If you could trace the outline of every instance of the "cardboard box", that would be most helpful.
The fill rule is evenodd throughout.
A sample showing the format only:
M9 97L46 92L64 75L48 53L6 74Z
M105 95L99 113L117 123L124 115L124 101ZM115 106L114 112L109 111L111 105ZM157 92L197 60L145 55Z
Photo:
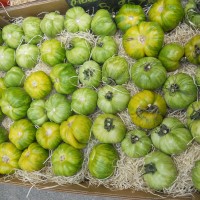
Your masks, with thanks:
M43 189L47 188L51 190L62 192L68 192L77 194L90 195L109 197L115 197L119 199L147 200L155 200L162 199L161 196L167 200L177 199L175 200L200 200L200 194L198 193L189 196L181 197L177 197L175 198L168 196L160 194L156 195L140 191L134 191L130 189L124 190L112 191L108 189L103 186L96 187L88 186L87 181L79 185L69 185L71 184L61 186L56 184L57 183L38 184L37 187ZM49 12L57 10L62 14L66 14L65 13L69 6L65 0L41 0L21 5L10 7L5 8L7 9L0 9L0 27L2 27L10 22L13 18L22 16L23 17L31 16L35 16L42 12ZM31 187L32 185L28 183L25 183L17 179L12 179L10 180L6 179L2 176L0 176L0 182L8 184L18 185L22 186Z

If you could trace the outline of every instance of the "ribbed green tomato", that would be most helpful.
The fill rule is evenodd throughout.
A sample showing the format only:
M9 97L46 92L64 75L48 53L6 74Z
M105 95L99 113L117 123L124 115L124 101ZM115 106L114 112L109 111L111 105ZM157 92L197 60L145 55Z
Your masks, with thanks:
M52 160L52 165L53 173L58 176L72 176L76 174L81 170L84 158L83 152L79 150L68 144L64 143L61 143L55 150L52 155L51 162Z
M102 64L109 58L117 54L118 50L118 48L117 44L115 40L112 36L103 36L99 37L95 46L93 47L92 52L92 59L97 62L97 63Z
M12 67L16 65L15 54L15 50L6 46L0 46L0 61L1 59L0 66L0 70L3 71L7 71L11 69Z
M78 79L75 68L69 63L60 63L62 64L58 64L53 67L50 73L50 77L54 85L55 90L59 93L64 94L69 94L73 93L76 89L78 84Z
M11 48L16 49L19 45L23 43L24 37L24 33L22 27L16 24L12 23L10 24L9 24L3 27L2 32L2 37L5 43Z
M167 117L169 118L165 118L161 124L150 132L153 145L158 149L167 154L171 155L175 154L179 154L183 152L187 149L191 142L192 138L192 136L190 132L180 120L176 118L172 117Z
M192 174L192 181L196 189L200 191L200 160L196 160L198 161L195 161L195 163L193 167L191 172Z
M35 143L30 144L27 149L24 150L20 158L18 163L20 168L25 171L29 172L38 171L42 169L45 165L45 161L46 161L49 155L48 150L46 150L39 145L39 144L35 142Z
M128 105L128 111L133 123L137 126L138 126L145 129L150 129L154 128L160 124L163 120L164 116L166 115L167 109L166 103L163 97L160 95L152 91L147 90L143 90L134 95L131 99Z
M77 7L73 7L67 10L65 17L64 24L65 29L69 32L76 33L74 32L85 31L89 31L90 29L92 17L87 13L85 11L82 7L76 6Z
M4 77L4 83L6 87L14 87L23 86L25 77L25 73L21 68L17 67L13 67L8 71L7 72Z
M69 117L67 121L62 122L60 126L60 134L63 141L78 149L82 149L86 147L89 140L90 139L92 122L87 116L81 115L74 115L70 117Z
M128 82L129 78L129 67L128 63L124 57L120 56L113 56L105 61L102 68L102 81L107 83L109 84L114 82L115 83L120 85L125 83Z
M121 144L121 148L124 153L128 156L134 158L138 158L142 157L146 155L151 151L152 145L151 139L148 137L146 132L142 130L136 129L135 130L129 131L126 135L124 139L122 140Z
M111 15L107 10L103 9L99 9L94 15L92 19L91 25L91 29L92 31L95 35L110 36L114 35L116 33L117 29L116 25Z
M67 98L67 97L61 94L55 93L48 98L45 103L45 107L47 114L48 118L52 121L59 124L60 123L67 119L68 119L72 112L71 109L71 103Z
M64 28L64 16L61 15L57 12L52 12L45 14L44 18L41 20L40 27L42 31L47 37L51 38L55 38L57 34L61 33L61 32Z
M88 168L91 175L96 178L99 179L105 179L113 175L114 172L116 168L117 162L119 158L118 152L117 151L112 144L96 144L92 149L89 156Z
M165 83L163 87L164 97L167 104L171 109L184 109L186 108L193 102L197 99L197 87L194 82L193 78L187 74L183 73L179 73L169 76Z
M9 133L9 139L19 150L23 150L29 146L29 145L35 141L36 137L36 129L34 125L27 119L23 119L16 121L11 125Z
M9 117L13 120L18 120L23 118L26 117L27 111L29 107L31 102L31 98L26 92L23 88L19 87L12 87L5 89L3 92L2 97L0 100L0 105L3 113Z
M95 112L95 111L97 107L97 102L98 96L96 91L90 88L79 88L72 94L72 98L71 107L74 112L80 114L85 115L89 115Z
M100 85L102 77L101 66L100 68L99 64L92 60L88 61L87 60L84 64L79 67L78 78L83 85L83 86L88 87L92 87L96 88Z
M37 65L40 52L39 53L39 49L36 45L28 44L25 44L21 45L21 46L17 48L16 53L16 61L18 65L19 66L26 69L30 69L33 68Z
M91 130L96 139L97 139L102 143L117 143L121 142L124 138L126 133L126 127L121 118L115 115L111 114L101 114L97 116L93 123L92 130Z
M4 83L4 78L0 77L0 99L2 96L3 91L7 88L6 87Z
M198 34L194 36L185 44L185 55L189 62L190 62L196 65L200 65L200 34Z
M162 48L164 40L164 33L162 29L158 23L154 22L142 22L138 25L136 25L128 29L124 35L123 36L123 46L126 53L131 57L135 59L139 59L146 56L151 57L157 57L161 48Z
M15 147L15 145L10 142L5 142L0 144L0 174L11 174L15 172L15 170L19 168L18 161L19 160L22 153L22 152Z
M107 85L99 89L98 94L98 99L97 104L100 110L102 110L104 113L115 114L124 110L127 108L130 98L130 93L127 89L120 85L113 86Z
M8 131L2 126L0 126L0 144L8 141Z
M115 17L115 21L117 25L118 28L123 32L125 32L130 28L135 25L138 25L140 22L145 21L146 17L144 12L141 6L140 5L128 4L124 4L119 10L116 15Z
M59 40L55 39L51 39L43 42L40 48L41 58L43 62L50 66L53 66L60 63L63 63L66 57L65 55L66 53L64 44L62 44Z
M60 134L60 125L53 122L45 122L42 126L37 129L36 134L36 139L38 143L39 144L45 149L53 150L54 149L59 145L62 141Z
M160 88L163 85L167 78L167 74L166 70L163 66L161 62L156 58L152 57L145 57L140 59L132 66L131 71L131 77L135 85L139 87L140 88L148 90L152 90Z
M33 44L35 45L39 43L42 39L44 34L43 33L40 28L41 19L39 17L35 17L31 16L32 17L27 17L23 20L22 27L24 32L25 38L25 42L29 44Z
M40 99L44 98L48 95L49 95L52 89L52 83L50 78L45 72L41 71L38 71L31 73L26 79L24 83L24 88L27 93L34 99Z
M165 67L168 72L173 71L174 71L180 67L180 61L184 54L184 47L178 43L169 43L171 44L166 44L161 50L159 53L158 58L162 63L164 67Z
M2 30L0 30L0 44L1 46L4 42L2 36Z
M145 162L144 167L144 171L143 176L144 180L148 186L150 188L156 190L162 190L168 188L173 184L177 177L178 173L177 168L172 158L169 156L161 152L157 151L156 151L146 155L144 162Z
M90 55L91 51L91 46L89 42L86 39L78 37L75 37L71 39L67 45L66 54L67 60L74 65L80 65L84 63L85 61L89 60Z

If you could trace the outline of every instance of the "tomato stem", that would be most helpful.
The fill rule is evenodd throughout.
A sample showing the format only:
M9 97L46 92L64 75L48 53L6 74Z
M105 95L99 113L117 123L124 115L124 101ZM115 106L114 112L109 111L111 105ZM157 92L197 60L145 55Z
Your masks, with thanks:
M101 42L97 43L98 48L99 47L101 47L105 44L102 42Z
M131 143L134 144L139 141L139 137L137 136L135 136L131 135Z
M113 93L110 91L108 91L105 96L106 99L110 101L111 101L113 97Z
M149 71L151 68L151 66L148 62L146 65L145 63L144 69L145 71Z
M112 128L113 130L115 126L113 124L113 119L111 118L106 118L104 122L104 127L108 132L112 130Z
M174 93L178 91L179 90L179 86L176 84L172 84L170 87L170 92Z
M158 133L159 136L164 136L170 132L170 130L166 125L162 124L160 127L160 129Z
M73 46L70 42L67 46L67 49L70 50L74 47Z
M84 76L84 80L89 80L90 78L91 77L92 77L94 73L93 72L91 69L87 69L83 71Z
M145 174L152 173L152 174L156 172L157 171L156 167L154 163L151 163L144 165L145 170Z
M196 120L200 119L200 109L198 110L194 110L194 111L190 116L191 121L192 120Z

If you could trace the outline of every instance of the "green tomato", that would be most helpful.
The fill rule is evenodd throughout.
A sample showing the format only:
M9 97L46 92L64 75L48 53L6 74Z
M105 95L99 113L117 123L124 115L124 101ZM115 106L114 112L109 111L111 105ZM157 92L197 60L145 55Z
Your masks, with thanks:
M4 41L2 37L2 30L0 30L0 44L1 46L4 42Z
M0 144L8 141L8 137L9 133L8 132L4 127L0 126Z
M48 98L45 103L45 110L46 108L48 118L52 121L59 124L60 123L69 118L70 115L72 114L71 109L71 103L65 96L61 94L55 93Z
M111 114L99 114L94 121L92 128L92 130L91 130L96 139L97 139L102 143L117 143L121 142L124 138L126 133L126 127L122 120L118 116Z
M16 65L15 54L15 50L6 46L0 46L0 60L1 58L0 66L0 70L3 71L7 71L11 69L12 67Z
M52 12L45 14L44 18L41 20L40 27L42 31L47 37L51 38L55 38L57 34L61 33L61 32L64 28L64 16L61 15L57 12Z
M159 53L158 58L162 63L163 65L166 69L169 72L177 70L180 66L180 61L184 54L184 47L181 45L177 43L169 43L171 44L166 44L161 50Z
M140 59L132 66L131 71L131 76L134 83L134 84L140 88L148 90L152 90L160 88L163 85L167 78L167 74L166 70L163 66L161 62L156 58L152 57L145 57Z
M117 28L115 22L113 20L111 15L107 10L103 9L99 9L94 15L92 19L91 25L91 29L94 34L96 35L107 36L111 36L115 34L117 30Z
M91 61L86 61L84 64L79 67L78 78L83 85L83 86L88 87L92 87L96 88L100 86L101 81L102 77L101 66L100 68L99 64L94 61L90 60Z
M128 82L129 78L129 67L128 63L124 57L120 56L114 56L108 59L107 59L103 65L102 70L102 78L103 82L105 82L109 84L113 83L113 82L117 84L121 85L127 82Z
M186 111L187 126L188 124L189 128L191 124L196 121L200 120L200 101L195 101L189 105Z
M48 151L43 148L37 143L33 143L29 145L28 148L24 150L20 158L18 163L20 168L25 171L29 172L38 171L42 169L45 165L45 162L49 156L49 155Z
M144 180L148 186L150 188L156 190L162 190L166 188L169 188L173 184L176 179L178 174L176 166L172 158L169 156L161 152L157 151L155 151L145 156L144 172L143 176Z
M126 135L124 139L122 140L121 144L121 148L124 153L128 156L132 158L138 158L142 157L146 155L151 151L152 145L151 139L148 137L146 132L142 130L136 129L135 130L129 131Z
M152 6L149 11L148 14L149 20L152 21L156 22L161 25L161 26L165 32L174 29L182 20L184 16L184 10L180 0L157 0Z
M130 92L122 86L120 85L113 86L107 85L99 89L98 94L98 99L97 104L100 110L102 110L104 113L115 114L124 110L127 108L130 98Z
M128 29L123 36L122 43L123 41L123 46L125 51L130 57L135 59L139 59L146 56L151 57L157 57L161 48L162 48L164 40L164 33L162 29L158 23L154 22L142 22L138 25L136 25Z
M60 63L63 63L65 59L65 53L66 53L64 44L63 44L59 41L56 39L51 39L43 42L40 48L41 58L44 63L50 66L53 66Z
M15 49L23 43L24 37L24 33L22 27L18 26L20 25L15 24L11 24L13 23L9 24L3 27L2 32L2 37L5 43L11 48Z
M191 123L190 128L191 133L195 141L198 141L196 142L200 143L200 120L195 120L195 121Z
M49 120L48 119L47 114L45 108L45 100L36 100L32 101L28 110L27 111L27 116L30 121L34 124L38 126L40 126L45 123L45 122Z
M104 179L108 178L113 175L114 172L116 168L117 162L119 158L118 152L116 150L111 144L96 144L92 149L89 155L89 159L88 166L89 171L92 176L98 179Z
M95 112L97 106L97 102L98 96L96 91L90 88L79 88L81 89L77 89L72 95L72 98L71 107L74 112L80 114L85 115L89 115Z
M195 161L195 163L193 167L191 172L192 174L192 181L196 189L200 191L200 160L196 160L198 161Z
M39 17L35 17L31 16L33 17L27 17L23 20L22 27L24 32L25 38L25 42L29 44L37 45L41 41L43 37L43 33L40 28L41 19Z
M11 87L6 89L5 89L0 100L0 105L3 113L9 117L13 120L18 120L23 118L26 117L27 111L29 107L31 102L31 98L26 92L23 88L19 87Z
M81 115L74 115L70 117L69 117L67 121L62 122L60 128L60 134L63 141L78 149L82 149L86 147L90 137L92 122L87 116Z
M16 61L18 65L19 66L26 69L30 69L35 67L37 65L40 52L39 53L39 49L36 45L28 44L25 44L21 45L18 49L17 47L16 54Z
M157 127L150 132L151 134L151 139L154 146L158 149L165 153L170 155L175 154L179 154L183 152L187 149L191 142L192 138L190 131L186 128L184 124L178 119L173 117L167 117L169 118L165 118L159 127Z
M117 25L118 28L123 32L125 32L130 28L135 25L138 25L140 22L145 21L146 17L144 12L141 6L140 5L128 4L124 4L119 10L116 15L115 17L115 21Z
M15 147L15 145L10 142L5 142L0 144L0 174L11 174L15 172L15 170L19 168L18 161L20 158L22 152Z
M34 125L27 119L23 119L16 121L11 125L9 133L9 139L19 150L23 150L29 146L29 145L35 141L36 137L36 129Z
M49 95L52 89L52 85L50 77L44 72L42 71L38 71L31 73L26 79L24 83L24 88L27 93L34 99L40 99L44 98L48 95Z
M42 126L37 129L36 134L36 139L38 143L39 144L45 149L52 150L56 148L62 141L60 134L60 125L53 122L45 122Z
M79 150L68 144L64 143L61 143L55 150L52 155L51 162L52 160L52 165L53 173L57 176L72 176L76 174L81 170L84 158L83 153Z
M64 94L70 94L74 92L77 88L78 83L78 79L75 68L69 63L61 63L63 64L58 64L53 67L50 73L50 77L54 85L55 90L59 93Z
M164 97L167 104L171 109L184 109L186 108L193 102L197 99L197 88L194 82L192 77L187 74L183 73L179 73L169 76L165 83L163 87Z
M93 47L92 52L92 59L97 62L97 63L102 64L109 58L117 54L118 52L118 48L117 44L115 40L112 36L100 36L97 41L96 45Z
M72 8L71 8L67 10L65 17L64 25L65 29L69 32L75 33L76 32L84 31L88 31L90 30L91 20L92 20L91 16L87 13L85 11L82 7L77 6Z
M17 67L13 67L5 74L4 79L4 83L6 87L14 87L23 86L25 77L25 73L21 68Z
M75 37L71 39L67 45L66 53L67 61L74 65L80 65L84 63L85 61L89 60L91 51L91 46L89 42L86 39L78 37Z

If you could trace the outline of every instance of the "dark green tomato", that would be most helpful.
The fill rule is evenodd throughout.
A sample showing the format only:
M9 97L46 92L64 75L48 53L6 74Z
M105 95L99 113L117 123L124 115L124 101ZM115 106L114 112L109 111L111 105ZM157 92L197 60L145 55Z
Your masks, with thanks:
M163 87L164 97L167 104L171 109L185 109L193 102L197 99L197 88L194 82L192 77L184 73L179 73L169 76L165 83Z
M179 154L185 151L188 147L192 139L191 133L190 132L184 125L181 121L176 118L170 117L164 119L160 126L157 127L150 132L151 134L151 139L154 146L158 149L167 154L171 154L169 155L175 154Z
M122 139L121 145L122 151L128 156L134 158L139 158L144 156L148 154L150 151L152 147L152 143L150 138L148 137L146 132L138 129L134 129L136 130L130 131L128 132L123 140Z
M140 59L132 66L131 71L131 75L132 79L136 86L143 89L152 90L159 88L162 86L167 78L167 74L166 70L163 66L161 62L156 58L152 57L145 57Z
M0 126L0 144L8 141L9 137L8 139L8 132L4 127Z
M200 160L197 160L195 163L195 164L192 169L192 181L196 189L200 191Z

